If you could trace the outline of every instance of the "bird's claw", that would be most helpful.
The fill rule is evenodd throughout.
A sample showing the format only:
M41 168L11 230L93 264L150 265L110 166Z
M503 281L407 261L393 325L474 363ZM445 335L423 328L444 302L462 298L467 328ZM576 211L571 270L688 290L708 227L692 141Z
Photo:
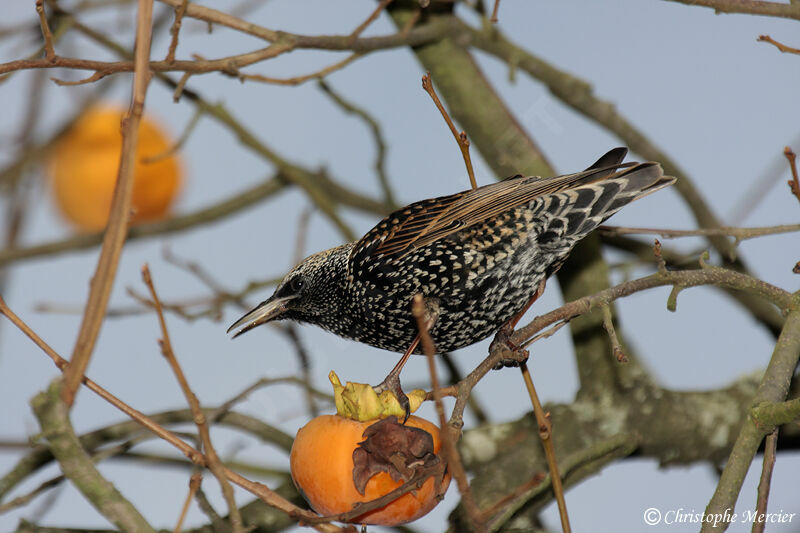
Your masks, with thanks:
M496 334L490 345L490 352L494 352L495 350L499 350L503 356L494 366L492 370L498 370L508 367L518 367L527 362L529 355L529 351L519 346L511 340L511 332L506 327L502 327Z
M391 372L382 382L374 388L376 393L380 394L385 391L390 391L396 398L404 412L403 424L405 424L411 413L411 408L409 399L402 389L399 377L399 373Z

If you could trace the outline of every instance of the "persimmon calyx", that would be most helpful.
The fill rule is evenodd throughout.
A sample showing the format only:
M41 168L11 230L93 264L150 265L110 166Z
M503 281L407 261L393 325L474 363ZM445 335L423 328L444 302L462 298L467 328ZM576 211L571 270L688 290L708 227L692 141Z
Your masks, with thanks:
M334 390L335 403L338 415L357 421L366 421L384 418L391 416L405 417L405 411L393 393L387 390L378 395L371 385L358 383L347 382L343 385L333 369L328 376ZM406 394L409 400L411 413L416 411L423 402L426 396L425 390L416 389Z

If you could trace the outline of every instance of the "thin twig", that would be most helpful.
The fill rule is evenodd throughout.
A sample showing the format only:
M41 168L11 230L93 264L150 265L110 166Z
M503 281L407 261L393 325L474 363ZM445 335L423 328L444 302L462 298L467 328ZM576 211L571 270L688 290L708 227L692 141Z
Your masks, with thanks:
M143 111L146 92L151 76L147 68L150 52L152 25L153 0L139 0L138 9L132 97L130 107L122 122L122 147L117 182L112 200L109 219L96 269L91 279L91 287L84 314L69 366L64 374L63 399L68 406L72 405L77 391L89 362L102 324L113 284L121 251L126 237L130 215L135 157L139 133L139 124Z
M372 134L376 147L376 155L374 165L375 171L384 196L385 203L393 209L396 205L394 194L391 188L386 170L386 153L387 149L385 140L379 124L367 111L346 100L329 86L324 80L319 80L319 86L323 92L328 96L347 113L354 114L363 120L368 126Z
M775 40L768 35L760 35L757 39L757 41L762 42L766 42L771 44L775 46L780 52L785 53L800 54L800 49L787 46Z
M663 228L624 227L603 225L596 229L602 234L611 236L641 234L656 234L665 239L695 236L733 236L737 241L741 241L763 236L796 232L800 231L800 224L792 224L790 225L783 225L745 228L724 226L715 228L708 228L693 230L683 230ZM791 180L790 187L794 187Z
M628 362L628 359L618 339L614 325L610 305L604 305L601 307L603 315L603 326L609 337L612 347L612 352L618 362L623 363Z
M204 463L202 454L187 444L172 433L152 421L142 413L132 408L117 398L112 394L90 379L84 376L83 381L85 386L122 411L131 418L138 421L148 429L182 451L193 463L200 464ZM0 312L4 315L19 329L47 354L53 361L57 368L63 372L69 367L69 362L58 354L32 330L5 304L4 300L0 296Z
M191 503L202 482L202 473L198 472L194 472L190 477L189 486L189 490L177 522L175 527L173 530L174 533L180 533L183 528L183 524Z
M114 72L110 70L98 70L88 77L77 80L64 80L54 77L49 78L57 85L60 86L77 86L96 82L101 80Z
M363 32L380 14L393 0L381 0L378 5L366 19L360 24L356 27L350 35L350 38L353 40L357 39Z
M278 41L287 42L298 48L314 48L328 50L349 50L365 52L381 49L403 46L417 46L437 40L447 31L446 25L432 24L417 27L405 34L401 32L384 36L360 38L353 41L349 35L325 35L321 36L293 34L285 31L279 32L258 25L250 21L238 18L230 14L191 2L187 7L186 16L211 23L225 26L245 34L251 35L273 43ZM163 3L177 8L183 0L158 0Z
M333 396L310 386L308 382L296 376L285 376L287 377L267 378L261 378L216 408L208 418L213 423L227 413L236 404L246 399L251 393L260 388L276 384L295 384L303 388L309 395L333 403Z
M565 326L569 324L569 319L564 320L556 323L548 329L542 332L535 335L523 343L520 348L524 349L536 342L542 339L551 337L553 335L559 330Z
M196 109L192 117L181 135L176 142L162 153L142 158L141 161L146 164L158 162L171 156L180 150L187 141L191 134L194 130L203 114L200 109Z
M667 272L666 262L662 254L662 246L659 240L655 238L653 248L653 253L657 266L658 272L663 274Z
M189 79L193 74L189 72L185 72L180 78L176 84L173 93L173 102L176 103L179 101L183 93L185 86Z
M410 31L414 28L421 17L422 13L422 6L417 6L411 14L411 15L403 26L400 32L401 35L408 35Z
M492 12L490 19L490 22L495 23L499 22L498 21L498 12L499 8L500 0L495 0Z
M144 264L142 268L142 278L148 288L155 307L162 335L160 342L161 350L177 379L194 415L194 421L198 429L207 461L207 466L218 480L225 500L228 505L231 526L233 533L243 533L243 525L241 515L235 501L233 490L224 472L222 463L217 454L211 440L210 433L206 419L196 396L190 387L174 353L159 298L156 291L148 265Z
M461 151L469 176L472 189L476 189L477 185L469 152L469 141L464 131L458 132L452 120L439 99L433 87L429 71L422 78L422 84L423 88L430 96L439 110L458 144Z
M775 2L760 0L668 0L671 1L696 6L711 8L717 13L737 13L766 16L788 18L800 20L800 8L794 3Z
M52 62L56 60L56 55L53 42L53 35L50 29L44 9L43 0L36 0L35 7L39 18L41 30L43 35L44 41L45 58L49 61Z
M351 41L350 36L307 36L269 30L212 9L189 3L185 15L204 20L223 21L229 24L223 24L252 35L256 35L274 43L266 47L241 54L209 60L195 60L151 61L148 68L155 72L190 72L195 74L219 72L238 77L238 69L252 64L279 56L297 49L315 49L353 52L360 55L377 50L425 44L441 37L448 30L444 24L433 24L417 27L405 34L399 32L391 35L362 38ZM0 63L0 74L29 69L54 68L63 68L100 71L107 70L114 72L133 72L134 64L129 61L112 62L56 56L54 60L30 58ZM184 0L159 0L174 7L179 7Z
M792 175L792 180L787 181L793 195L795 195L800 201L800 181L798 178L798 172L796 164L796 155L789 146L786 146L784 150L784 154L788 160Z
M297 227L297 232L293 256L293 266L299 264L305 256L306 241L307 239L310 220L314 210L311 206L306 206L301 212L298 218Z
M360 53L353 53L345 58L319 70L309 74L285 78L274 78L258 74L244 73L237 73L239 79L244 80L256 81L266 83L279 85L294 86L299 85L313 79L321 80L329 74L345 67L357 59L364 55Z
M460 382L463 378L460 370L456 364L452 354L445 352L438 355L440 360L448 371L449 375L448 380L451 384L451 386L440 389L443 395L455 396L457 392L452 385ZM490 420L487 410L483 407L475 394L469 394L468 402L469 407L475 418L479 426L488 424ZM444 394L447 389L453 389L453 392L449 394Z
M63 482L66 478L64 475L58 475L41 483L32 490L11 500L0 505L0 514L3 514L19 507L25 506L38 496L48 490L57 486Z
M423 295L418 294L413 298L412 313L416 319L423 351L427 357L435 405L441 429L442 448L444 452L448 468L455 479L465 508L473 529L479 533L486 531L482 515L473 497L460 455L456 446L456 439L453 428L447 422L444 411L444 407L436 369L435 356L436 350L432 339L429 333L430 320L426 318L426 312Z
M770 491L771 479L776 457L776 451L779 428L775 428L765 439L762 470L757 492L756 518L753 522L752 533L763 533L765 529L766 520L758 518L766 516L768 500Z
M570 533L571 529L563 492L562 481L559 472L552 436L552 425L548 415L544 411L541 404L526 363L522 362L519 366L533 406L534 414L538 425L540 438L542 442L550 473L552 489L557 503L563 533Z
M171 36L171 40L165 60L168 63L172 63L174 60L183 18L188 4L188 0L182 0L181 4L175 9L175 16L173 24L170 29Z

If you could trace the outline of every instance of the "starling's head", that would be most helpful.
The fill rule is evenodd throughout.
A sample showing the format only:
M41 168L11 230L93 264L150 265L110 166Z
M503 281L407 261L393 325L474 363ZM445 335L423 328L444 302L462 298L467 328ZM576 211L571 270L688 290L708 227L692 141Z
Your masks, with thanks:
M343 285L346 274L347 260L353 244L351 243L311 255L291 270L282 280L271 297L261 303L230 326L228 332L241 328L234 334L234 338L255 327L273 320L288 319L319 324L328 317L338 315L343 292Z

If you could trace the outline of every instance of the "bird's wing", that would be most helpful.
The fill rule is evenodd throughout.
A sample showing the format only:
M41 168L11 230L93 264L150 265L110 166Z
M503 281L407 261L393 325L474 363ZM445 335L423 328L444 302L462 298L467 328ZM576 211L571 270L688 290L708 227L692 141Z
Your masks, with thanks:
M607 153L585 171L549 178L515 176L500 182L447 196L420 201L394 212L379 223L356 244L351 254L351 263L371 257L381 257L385 260L396 260L415 250L467 227L486 221L517 206L527 203L538 197L611 177L619 170L634 164L620 164L627 151L623 148L617 148Z

